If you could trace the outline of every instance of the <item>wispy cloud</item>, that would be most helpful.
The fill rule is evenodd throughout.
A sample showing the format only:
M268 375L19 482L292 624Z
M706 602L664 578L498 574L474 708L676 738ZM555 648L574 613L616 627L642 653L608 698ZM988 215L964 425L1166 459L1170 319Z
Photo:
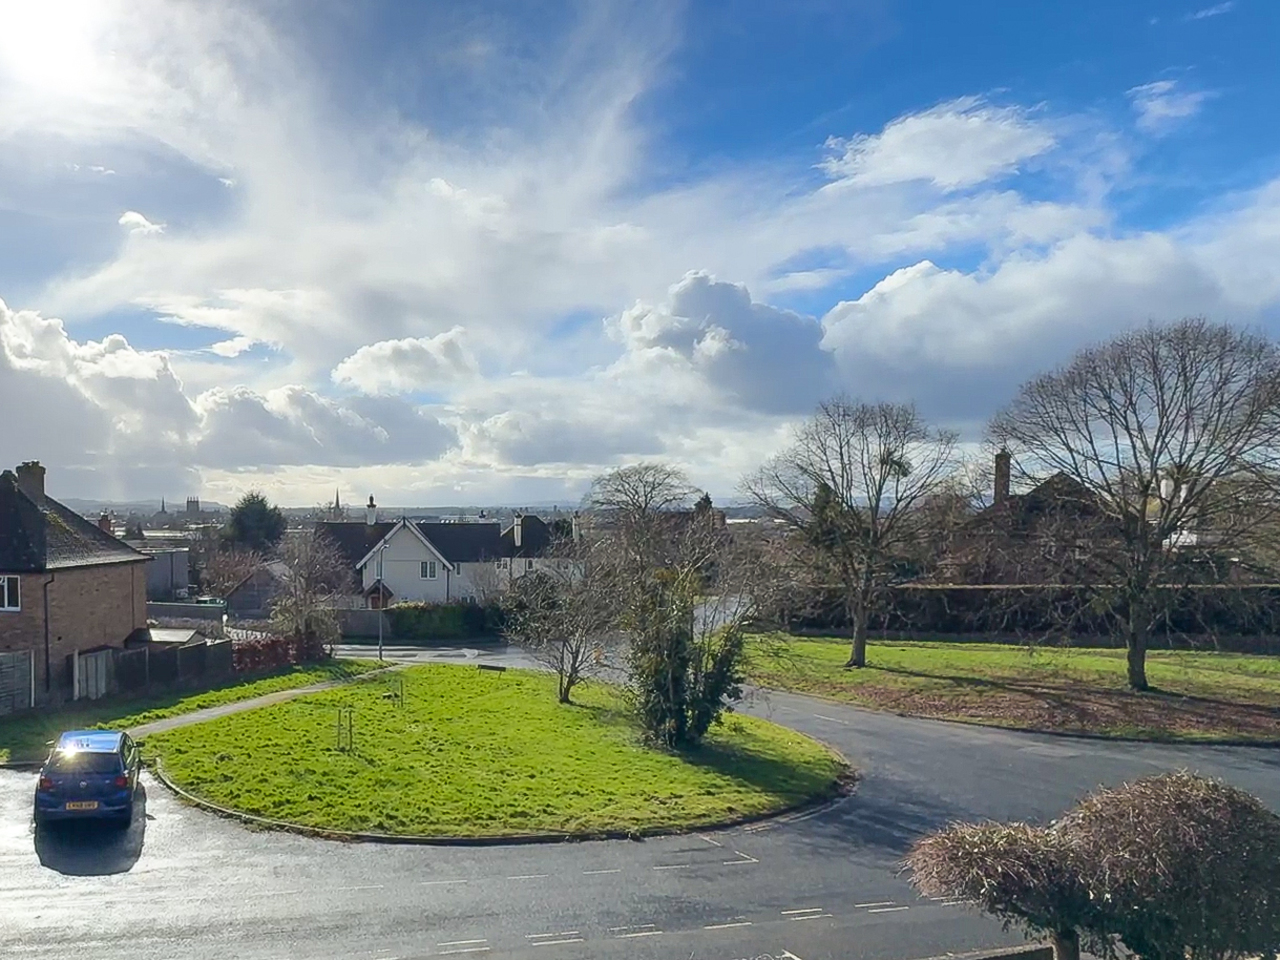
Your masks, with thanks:
M123 213L118 220L118 224L127 228L131 234L151 234L162 233L165 227L164 223L154 223L139 212L130 210Z
M1129 89L1128 94L1137 116L1137 125L1140 130L1158 136L1167 133L1182 122L1198 113L1203 105L1212 96L1209 92L1184 90L1173 80L1160 80Z
M1236 7L1236 0L1225 0L1225 1L1189 14L1184 18L1188 21L1193 21L1206 19L1229 13Z

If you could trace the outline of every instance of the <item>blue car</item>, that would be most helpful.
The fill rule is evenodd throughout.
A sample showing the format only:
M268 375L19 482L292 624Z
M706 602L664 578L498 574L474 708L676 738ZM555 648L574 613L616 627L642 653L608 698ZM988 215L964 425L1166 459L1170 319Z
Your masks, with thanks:
M34 818L37 826L54 820L107 819L126 825L131 822L140 768L140 753L134 740L121 731L81 730L62 733L40 772L34 803Z

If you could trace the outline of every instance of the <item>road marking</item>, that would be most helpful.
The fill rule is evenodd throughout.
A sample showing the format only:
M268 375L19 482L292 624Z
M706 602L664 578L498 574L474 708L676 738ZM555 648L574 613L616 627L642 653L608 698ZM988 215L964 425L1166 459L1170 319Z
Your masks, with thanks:
M488 946L479 946L475 947L470 947L446 950L442 950L439 955L465 954L481 952L488 952L491 948Z
M683 863L685 864L656 865L651 868L654 870L666 870L687 868L695 865L691 863Z
M836 723L844 725L848 725L848 721L819 714L814 714L813 716L818 719Z
M583 942L584 938L579 935L579 931L567 931L562 933L536 934L526 935L526 939L531 940L530 945L535 947ZM544 939L546 938L557 938L555 939Z
M434 885L457 884L464 884L468 882L466 879L450 879L448 880L439 880L419 881L423 885Z
M892 906L896 903L893 901L879 901L877 902L860 903L853 905L859 909Z
M830 913L812 913L807 915L790 917L791 920L796 921L804 921L825 918L829 918L834 915Z
M737 920L718 924L706 925L702 928L705 930L714 930L748 926L753 924L751 921L743 920Z
M908 906L896 906L892 907L885 907L868 910L868 913L873 914L904 911L911 908Z
M592 870L583 871L583 875L594 875L613 874L622 872L620 868Z
M723 844L715 840L710 837L703 835L699 835L701 839L717 847L722 847Z
M459 946L483 944L487 942L487 938L474 939L454 941L442 942L437 943L437 946L445 947L448 946Z
M820 908L808 908L787 910L781 911L781 914L785 916L812 913L817 913L822 912L824 908L818 907Z
M506 877L506 879L511 880L540 879L548 878L550 875L541 874L543 875L519 875Z
M526 939L535 940L540 938L563 937L579 936L580 931L567 931L551 933L530 934L526 935Z
M759 863L759 860L737 850L732 851L740 858L739 860L724 861L722 865L741 865Z
M376 884L372 885L362 885L339 888L339 892L377 889L381 889L385 886L382 884Z
M792 953L784 949L781 952L781 956L790 960L802 960Z
M624 939L659 935L664 932L656 929L654 924L644 924L631 927L625 927L611 928L610 932L615 934L615 938ZM631 932L620 932L625 930Z

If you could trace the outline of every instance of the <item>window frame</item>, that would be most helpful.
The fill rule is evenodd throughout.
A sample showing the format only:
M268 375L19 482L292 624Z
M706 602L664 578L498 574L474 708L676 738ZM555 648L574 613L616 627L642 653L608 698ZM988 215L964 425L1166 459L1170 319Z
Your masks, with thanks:
M0 575L0 612L21 612L21 577L17 575ZM10 601L16 595L16 604L11 605Z
M435 560L424 560L420 562L420 579L425 580L438 580L438 562Z

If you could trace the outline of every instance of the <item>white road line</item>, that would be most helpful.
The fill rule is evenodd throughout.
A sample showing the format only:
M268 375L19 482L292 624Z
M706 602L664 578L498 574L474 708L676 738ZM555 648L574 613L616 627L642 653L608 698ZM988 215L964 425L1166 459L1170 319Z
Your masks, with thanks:
M598 875L620 873L622 869L618 868L611 869L591 870L583 871L583 875Z
M896 903L893 901L879 901L877 902L860 903L853 905L859 909L892 906Z
M802 960L792 953L784 949L781 952L781 956L789 960Z
M813 716L818 719L845 725L847 725L849 721L818 714L814 714Z
M487 938L481 938L475 939L443 942L437 943L437 946L445 947L448 946L460 946L482 944L487 942Z
M491 948L487 946L472 947L462 948L440 951L439 955L467 954L481 952L488 952Z
M824 908L819 907L817 908L808 908L787 910L781 911L781 914L785 916L812 913L817 913L822 912Z
M449 879L447 880L436 880L420 881L420 885L434 885L457 884L464 884L468 882L466 879Z
M543 879L549 877L550 875L541 874L543 875L522 875L510 876L505 879L509 880Z
M584 942L584 938L580 937L567 938L552 940L539 940L531 942L531 946L539 947L541 946L567 944L572 943Z
M897 906L893 907L885 907L869 910L868 913L873 914L904 911L911 908L908 906Z
M691 863L686 863L684 864L656 865L651 868L654 870L664 870L688 868L695 865Z
M748 926L752 925L751 921L742 920L740 921L735 921L718 924L706 925L702 928L705 930L714 930Z
M732 851L741 859L729 861L724 861L722 865L739 865L760 863L758 859L745 854L737 850Z
M657 930L649 930L615 935L618 939L645 937L663 934L663 931Z
M339 888L339 892L365 890L380 889L384 888L384 884L375 884L371 885L362 885Z
M796 916L790 917L791 920L796 921L804 921L823 918L829 918L834 915L830 913L818 913L801 916Z
M724 845L719 842L715 840L710 837L703 835L699 835L701 839L713 845L718 847L722 847Z
M532 934L526 935L526 939L533 940L541 938L578 936L581 931L567 931L551 933Z

